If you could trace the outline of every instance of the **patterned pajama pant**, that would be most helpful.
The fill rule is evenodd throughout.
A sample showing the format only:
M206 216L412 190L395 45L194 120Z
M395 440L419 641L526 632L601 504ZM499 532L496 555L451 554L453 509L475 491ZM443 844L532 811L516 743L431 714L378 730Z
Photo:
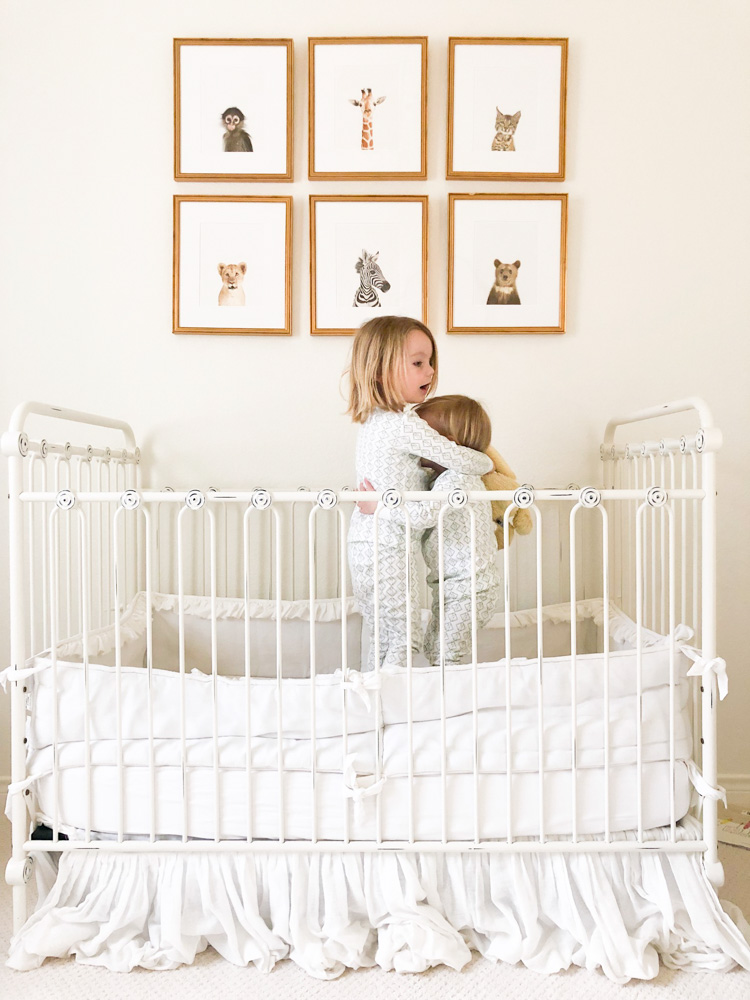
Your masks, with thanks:
M464 662L471 658L472 640L472 608L470 582L447 581L444 594L444 652L446 665ZM424 651L431 664L440 664L440 607L438 586L431 584L432 596L432 615L425 634ZM476 592L476 624L478 629L486 625L495 612L501 595L498 587L492 587Z
M407 573L404 546L380 540L378 566L378 619L380 666L387 660L389 665L407 666L407 612L411 613L411 650L416 653L422 650L421 612L416 568L419 551L419 537L412 542L410 557L411 574L410 589L410 601L407 601ZM375 665L375 640L374 546L372 541L349 541L348 552L353 591L369 634L369 647L368 662L362 669L373 670Z

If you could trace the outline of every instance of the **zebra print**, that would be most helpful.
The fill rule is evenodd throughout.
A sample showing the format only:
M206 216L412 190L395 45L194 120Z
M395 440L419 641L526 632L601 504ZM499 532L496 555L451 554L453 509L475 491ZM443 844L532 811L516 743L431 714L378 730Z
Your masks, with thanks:
M390 284L385 278L377 261L379 250L372 255L363 249L362 254L355 266L355 270L360 274L360 285L355 293L353 303L354 307L377 307L381 305L378 291L386 292L391 288Z

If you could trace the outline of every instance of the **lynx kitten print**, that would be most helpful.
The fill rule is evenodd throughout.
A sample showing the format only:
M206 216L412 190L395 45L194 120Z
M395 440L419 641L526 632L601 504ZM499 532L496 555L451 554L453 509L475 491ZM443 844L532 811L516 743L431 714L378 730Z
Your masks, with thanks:
M495 127L496 133L492 143L492 150L505 151L515 151L514 136L518 122L521 116L520 111L513 115L503 115L496 106L496 120Z

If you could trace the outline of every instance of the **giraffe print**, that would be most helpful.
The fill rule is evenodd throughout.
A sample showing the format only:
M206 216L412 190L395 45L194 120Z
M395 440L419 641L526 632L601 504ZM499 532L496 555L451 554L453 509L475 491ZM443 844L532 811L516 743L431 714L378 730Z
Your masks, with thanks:
M362 108L362 118L361 149L366 150L374 150L373 122L372 119L373 108L385 100L385 95L373 100L371 88L361 90L361 97L359 100L353 99L349 99L353 105Z

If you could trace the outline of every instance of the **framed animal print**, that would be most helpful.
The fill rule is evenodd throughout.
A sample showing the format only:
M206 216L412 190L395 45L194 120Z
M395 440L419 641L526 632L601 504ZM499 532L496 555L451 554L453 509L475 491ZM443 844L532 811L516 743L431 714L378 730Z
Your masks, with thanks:
M449 38L448 82L447 179L530 180L563 180L565 175L565 142L567 38Z
M292 197L218 196L177 196L174 201L173 293L173 332L178 334L291 335Z
M291 39L174 39L174 167L176 180L229 181L292 181L293 108L293 44Z
M567 194L449 194L448 329L449 333L499 333L503 334L563 333L565 329L565 307Z
M408 315L427 323L427 248L428 196L355 195L341 196L310 195L311 290L311 334L350 335L369 318L380 313Z
M422 179L426 177L426 109L427 41L426 37L373 37L369 38L309 38L309 178L314 179Z

